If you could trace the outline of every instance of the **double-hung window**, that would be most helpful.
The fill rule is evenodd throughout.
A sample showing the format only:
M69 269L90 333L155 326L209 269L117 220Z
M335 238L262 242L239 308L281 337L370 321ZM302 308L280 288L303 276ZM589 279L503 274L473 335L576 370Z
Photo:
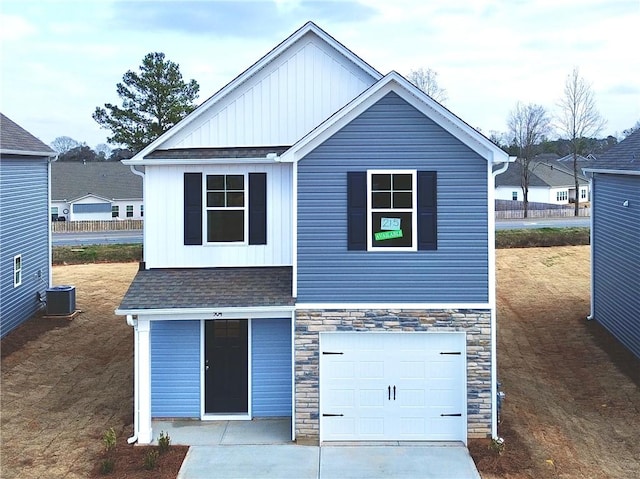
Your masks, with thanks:
M17 255L15 256L14 257L14 287L19 287L22 283L22 257L21 255Z
M126 217L128 218L132 218L133 216L134 211L133 210L133 205L126 205Z
M211 243L234 242L246 242L245 236L247 215L246 213L245 175L241 174L225 175L206 175L206 234L207 242Z
M113 205L112 208L112 218L118 218L119 216L119 206L117 205Z
M416 250L417 215L416 170L369 170L367 174L368 196L368 250Z

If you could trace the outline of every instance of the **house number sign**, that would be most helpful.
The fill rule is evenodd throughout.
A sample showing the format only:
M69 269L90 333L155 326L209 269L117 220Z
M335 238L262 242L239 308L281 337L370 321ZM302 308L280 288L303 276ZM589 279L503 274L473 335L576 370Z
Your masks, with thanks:
M380 229L384 231L399 230L400 230L401 224L401 219L399 218L390 218L382 217L381 220L381 224Z

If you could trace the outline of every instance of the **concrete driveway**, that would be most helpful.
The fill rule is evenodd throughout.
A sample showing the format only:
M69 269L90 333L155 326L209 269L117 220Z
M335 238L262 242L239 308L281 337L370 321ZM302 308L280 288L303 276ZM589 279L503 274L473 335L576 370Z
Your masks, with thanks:
M432 443L414 442L356 443L333 443L329 445L315 446L298 445L291 442L291 418L244 421L153 421L153 430L158 434L163 431L170 435L171 443L191 446L176 479L426 479L481 479L467 448L460 442Z
M209 479L213 477L223 479L417 479L481 479L466 447L462 444L440 445L355 445L307 446L288 444L273 445L245 445L191 446L177 479Z

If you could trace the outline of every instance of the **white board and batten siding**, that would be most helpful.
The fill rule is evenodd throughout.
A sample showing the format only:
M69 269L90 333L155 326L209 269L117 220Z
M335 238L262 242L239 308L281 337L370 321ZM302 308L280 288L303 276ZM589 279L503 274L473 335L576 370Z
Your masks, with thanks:
M248 79L245 84L233 90L213 106L210 114L203 115L178 134L164 142L159 148L220 147L291 145L374 83L374 79L349 60L338 53L312 33L307 33L291 49L286 51Z
M320 333L320 441L370 441L401 440L461 441L466 443L466 354L464 333Z
M292 164L256 164L251 165L155 166L147 166L145 180L154 187L147 188L145 203L152 206L145 211L145 260L147 268L159 268L273 266L292 266ZM266 172L267 182L267 245L252 245L235 243L223 244L184 245L184 190L183 177L185 172L200 172L205 177L209 174L243 174L251 172ZM206 237L206 224L203 224L203 233ZM206 221L205 214L202 221Z

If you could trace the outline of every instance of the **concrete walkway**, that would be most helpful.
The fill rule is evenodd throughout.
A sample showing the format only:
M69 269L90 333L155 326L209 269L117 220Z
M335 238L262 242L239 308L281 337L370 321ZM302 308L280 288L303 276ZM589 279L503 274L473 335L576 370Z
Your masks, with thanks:
M305 479L481 479L466 447L460 443L438 443L398 442L358 444L350 443L310 446L297 445L291 442L291 423L288 419L241 421L154 421L153 428L156 437L162 432L168 433L172 444L191 445L177 479Z

